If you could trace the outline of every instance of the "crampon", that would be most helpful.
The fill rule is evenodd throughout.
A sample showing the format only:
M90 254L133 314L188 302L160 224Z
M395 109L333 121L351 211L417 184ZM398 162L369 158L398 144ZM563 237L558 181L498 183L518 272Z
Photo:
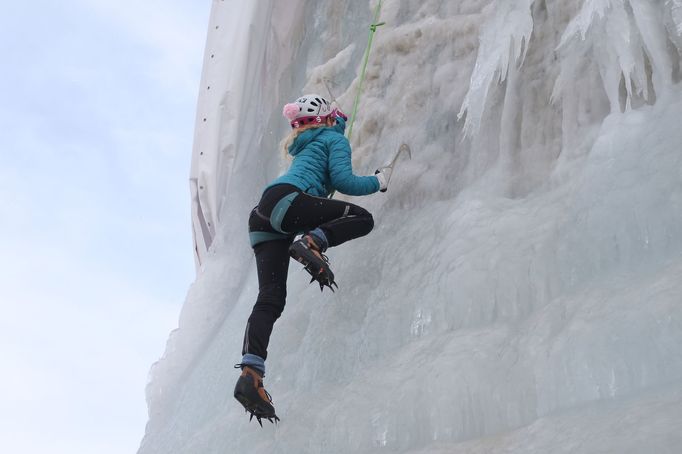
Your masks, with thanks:
M270 395L263 386L262 377L258 372L251 368L237 363L234 368L242 368L242 373L239 378L235 387L234 396L244 407L246 412L250 414L250 422L255 417L262 428L262 420L266 419L272 423L276 423L280 421L272 404L272 399Z
M334 282L334 275L329 266L329 260L317 247L309 235L305 235L300 239L294 242L289 249L290 256L299 262L304 265L304 269L312 276L310 283L317 281L322 292L325 286L333 292L335 291L334 286L338 289L338 285Z

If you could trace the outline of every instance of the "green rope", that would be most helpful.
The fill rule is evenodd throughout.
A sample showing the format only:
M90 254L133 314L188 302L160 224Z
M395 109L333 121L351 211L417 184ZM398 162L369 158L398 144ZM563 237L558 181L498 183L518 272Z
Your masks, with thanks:
M360 79L353 106L347 137L350 140L352 134L353 126L357 113L359 101L361 94L370 52L374 34L375 34L377 27L385 24L385 22L377 23L380 14L381 0L379 0L375 9L373 22L370 26L370 30L368 42L364 56L363 64L361 70Z
M373 41L373 37L378 27L385 24L385 22L377 23L379 17L381 5L381 0L379 0L375 9L373 22L370 26L370 30L368 42L364 56L359 83L351 114L349 127L347 131L347 137L350 142L354 122L356 117L359 101L361 94L371 47ZM334 197L336 191L332 191L329 197L330 199ZM329 87L326 88L329 92Z

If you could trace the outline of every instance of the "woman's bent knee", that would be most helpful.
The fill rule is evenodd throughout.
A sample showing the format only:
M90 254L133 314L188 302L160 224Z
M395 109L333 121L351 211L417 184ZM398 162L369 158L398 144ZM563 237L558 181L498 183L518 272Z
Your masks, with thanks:
M260 289L256 303L254 307L254 311L259 311L270 312L277 318L280 316L284 308L286 299L286 290L279 285L272 284L263 286Z
M374 225L374 221L373 217L371 213L367 212L367 214L365 217L366 220L365 223L367 231L367 233L371 232L372 229L373 231Z

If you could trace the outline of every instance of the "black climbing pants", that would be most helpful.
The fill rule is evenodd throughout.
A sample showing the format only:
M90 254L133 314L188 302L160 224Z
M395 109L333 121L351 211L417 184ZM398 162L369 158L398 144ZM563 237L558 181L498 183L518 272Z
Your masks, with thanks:
M249 230L251 234L273 235L269 239L255 244L252 238L257 267L259 287L258 297L248 321L244 338L242 354L250 353L266 359L269 340L275 322L280 316L285 306L286 294L286 283L290 257L288 249L297 233L304 233L319 227L325 233L330 247L337 246L349 240L366 235L372 230L374 224L372 216L367 210L348 202L311 196L288 184L274 186L265 191L257 207L252 211L249 221ZM280 201L290 195L291 203L285 204L286 212L282 210ZM273 228L273 224L279 227L279 232Z

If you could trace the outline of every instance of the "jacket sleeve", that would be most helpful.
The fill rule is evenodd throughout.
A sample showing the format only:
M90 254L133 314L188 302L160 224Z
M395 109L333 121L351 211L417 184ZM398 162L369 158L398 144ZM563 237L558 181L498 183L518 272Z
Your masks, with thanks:
M352 170L351 151L350 145L346 137L340 134L335 134L335 137L330 140L329 147L329 172L332 186L341 193L355 196L371 194L379 191L380 187L378 179L374 176L358 176L354 175Z

